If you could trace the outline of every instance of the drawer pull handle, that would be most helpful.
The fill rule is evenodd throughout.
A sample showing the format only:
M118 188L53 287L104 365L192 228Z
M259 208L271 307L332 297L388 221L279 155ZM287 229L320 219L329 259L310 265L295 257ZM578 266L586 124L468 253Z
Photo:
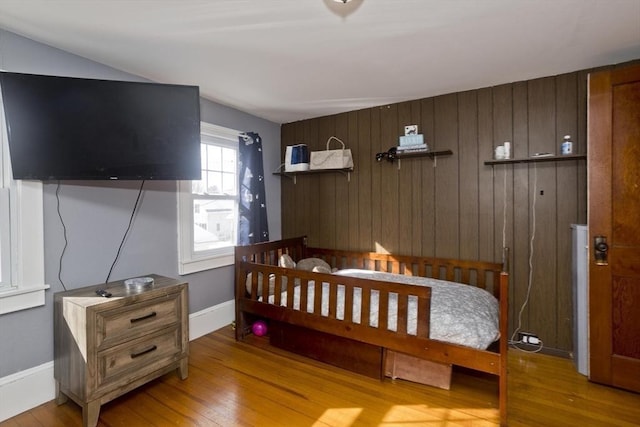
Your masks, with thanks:
M154 311L147 315L136 318L130 319L130 321L132 324L138 322L151 318L155 317L158 314Z
M131 358L134 359L148 353L155 351L157 348L157 346L156 345L152 345L152 346L139 352L131 354Z

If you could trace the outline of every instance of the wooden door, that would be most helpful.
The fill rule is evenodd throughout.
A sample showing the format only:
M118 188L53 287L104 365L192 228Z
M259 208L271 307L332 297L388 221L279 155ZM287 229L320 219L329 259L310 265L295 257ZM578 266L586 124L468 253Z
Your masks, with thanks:
M590 255L589 276L590 379L593 381L640 392L640 65L593 73L589 81L588 143L588 214ZM597 236L605 237L607 246L600 247L607 256L606 260L596 262L594 240Z

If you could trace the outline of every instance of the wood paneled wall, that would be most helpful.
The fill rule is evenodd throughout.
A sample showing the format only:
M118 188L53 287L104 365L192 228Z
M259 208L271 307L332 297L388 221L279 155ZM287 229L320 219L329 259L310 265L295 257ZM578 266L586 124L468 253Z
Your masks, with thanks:
M503 242L510 248L511 293L510 298L511 331L518 327L521 308L521 330L538 334L547 349L566 354L572 350L571 223L586 224L586 160L488 166L483 163L492 158L494 146L512 141L512 157L527 157L537 152L559 153L563 135L571 134L575 153L586 154L587 70L574 73L388 105L285 124L282 128L282 156L287 145L306 143L311 150L322 150L331 135L341 138L353 152L355 169L349 177L338 173L298 176L296 185L291 178L282 177L282 237L308 235L310 244L327 247L417 255L501 261ZM405 159L400 163L376 162L375 154L396 145L407 124L416 124L432 150L452 149L453 155L448 157Z

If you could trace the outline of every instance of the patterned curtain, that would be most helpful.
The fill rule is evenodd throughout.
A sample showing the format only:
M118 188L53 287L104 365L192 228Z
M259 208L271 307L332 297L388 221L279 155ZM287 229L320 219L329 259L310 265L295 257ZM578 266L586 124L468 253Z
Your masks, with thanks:
M260 136L256 133L250 132L239 136L239 177L240 197L238 237L238 245L245 245L269 240L267 217L262 150L262 142Z

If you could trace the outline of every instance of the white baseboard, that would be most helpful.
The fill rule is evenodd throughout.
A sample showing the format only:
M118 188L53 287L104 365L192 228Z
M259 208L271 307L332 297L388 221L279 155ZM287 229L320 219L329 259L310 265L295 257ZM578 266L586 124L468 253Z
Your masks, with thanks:
M230 300L189 315L189 337L190 341L212 332L230 324L235 320L235 300Z
M54 362L53 361L1 378L0 379L0 421L3 421L14 416L51 400L55 398Z
M52 400L55 398L54 363L51 361L35 367L0 378L0 422ZM235 301L231 300L189 315L189 341L194 340L200 337L232 323L235 317Z

